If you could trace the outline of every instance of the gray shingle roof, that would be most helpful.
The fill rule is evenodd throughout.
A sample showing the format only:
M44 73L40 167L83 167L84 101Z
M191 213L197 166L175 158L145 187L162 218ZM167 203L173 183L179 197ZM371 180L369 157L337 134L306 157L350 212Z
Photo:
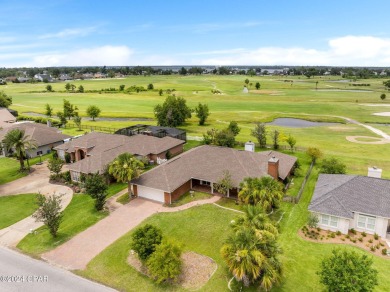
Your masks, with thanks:
M332 215L347 218L353 218L353 213L356 212L376 216L390 218L390 180L362 176L350 175L324 174L320 174L314 192L312 200L309 206L310 211Z
M137 179L132 181L135 184L163 190L169 192L173 191L192 178L213 182L217 182L222 176L224 171L228 170L232 176L233 184L236 188L245 177L260 177L268 175L268 160L275 155L279 160L279 178L285 179L293 167L296 157L273 151L259 152L252 152L237 150L230 148L204 145L192 149L145 173Z

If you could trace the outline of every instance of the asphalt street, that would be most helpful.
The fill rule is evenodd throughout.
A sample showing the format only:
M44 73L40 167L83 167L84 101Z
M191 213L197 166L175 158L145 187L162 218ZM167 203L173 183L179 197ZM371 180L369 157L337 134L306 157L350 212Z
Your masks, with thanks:
M91 291L96 292L112 292L116 290L101 285L78 276L70 272L51 265L42 261L34 259L6 248L0 247L0 291L5 292L12 292L16 291L20 292L24 291L35 292L54 292L58 291L65 292L76 292L80 291L85 292Z

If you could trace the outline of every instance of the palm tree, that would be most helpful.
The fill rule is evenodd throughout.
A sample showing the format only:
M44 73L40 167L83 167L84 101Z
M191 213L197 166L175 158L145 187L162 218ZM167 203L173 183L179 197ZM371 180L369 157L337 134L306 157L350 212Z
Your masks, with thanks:
M256 236L260 239L271 239L275 240L278 235L278 230L276 226L271 222L269 218L265 213L263 209L260 205L244 205L243 210L244 214L236 219L231 225L234 231L238 231L242 228L255 229Z
M269 291L273 286L275 284L280 282L282 271L280 262L276 256L280 252L279 248L275 254L265 249L261 239L258 238L254 229L240 228L236 233L228 238L221 250L221 255L225 260L230 270L237 281L243 281L244 285L248 287L250 283L258 283L264 290ZM270 241L270 244L276 245L274 241Z
M232 227L234 234L229 237L221 249L221 253L234 277L239 281L243 281L244 285L248 287L250 283L258 282L262 289L269 291L274 285L280 281L282 272L282 267L277 255L282 252L276 242L278 231L264 212L261 206L247 206L243 209L245 213L232 223Z
M21 171L25 169L24 164L24 157L26 157L26 150L30 150L36 148L37 146L36 141L32 139L27 135L26 136L24 130L16 129L13 130L9 131L5 136L2 142L7 150L7 151L14 150L20 163L20 169Z
M266 176L261 178L245 178L243 182L240 183L240 191L238 195L239 199L243 202L247 204L254 205L258 204L262 206L266 212L278 207L283 197L283 187L281 183L277 181L270 177Z
M139 177L145 165L138 159L129 153L123 153L118 156L109 166L108 170L109 174L113 175L118 182L129 183L129 187L131 180Z

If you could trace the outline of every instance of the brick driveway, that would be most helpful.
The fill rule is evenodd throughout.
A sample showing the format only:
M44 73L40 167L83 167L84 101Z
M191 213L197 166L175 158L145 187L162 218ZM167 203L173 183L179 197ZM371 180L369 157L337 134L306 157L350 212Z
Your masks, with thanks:
M87 264L97 255L116 240L136 226L145 219L158 211L162 207L161 203L145 200L140 198L136 198L129 203L117 209L108 216L86 230L77 235L67 242L53 250L42 255L42 258L54 264L70 270L85 269Z
M44 259L53 264L69 270L85 269L88 263L96 256L115 241L129 231L138 225L144 220L155 213L160 212L175 212L185 210L199 205L216 203L221 197L215 196L208 199L192 202L182 206L172 208L170 207L164 207L161 203L139 198L134 199L127 204L120 207L114 211L108 216L62 245L53 250L46 253L41 256Z

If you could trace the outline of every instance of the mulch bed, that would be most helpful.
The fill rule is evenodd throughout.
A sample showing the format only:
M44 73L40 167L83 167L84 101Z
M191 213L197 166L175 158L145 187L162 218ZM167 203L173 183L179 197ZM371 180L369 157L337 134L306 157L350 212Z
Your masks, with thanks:
M183 263L182 268L182 272L179 276L177 280L176 284L186 289L193 290L197 290L204 286L212 276L217 269L217 265L214 260L206 256L192 252L186 252L182 254L182 259ZM150 276L146 267L142 263L139 259L136 253L130 252L129 256L127 260L129 264L139 272L147 276Z
M374 235L368 234L363 234L357 231L349 231L348 235L334 232L328 230L324 230L315 228L311 228L306 226L298 231L299 236L306 240L318 243L327 243L346 244L358 247L367 251L375 255L386 259L390 259L390 256L382 254L382 250L385 249L389 250L389 247L385 241L379 238L375 239Z

